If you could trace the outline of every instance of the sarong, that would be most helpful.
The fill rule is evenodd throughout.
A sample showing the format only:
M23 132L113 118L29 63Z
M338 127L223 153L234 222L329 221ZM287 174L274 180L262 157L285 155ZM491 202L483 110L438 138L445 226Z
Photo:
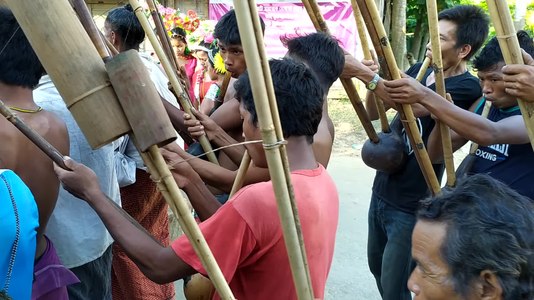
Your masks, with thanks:
M61 263L52 242L45 236L47 243L46 249L42 256L36 261L34 268L34 281L32 287L32 300L68 300L67 286L76 283L80 282L73 272L72 272L64 266Z
M162 194L158 191L156 184L150 179L150 175L145 171L137 169L136 174L136 183L127 187L121 188L121 194L122 208L136 220L158 240L162 245L169 246L169 235L168 206L163 198ZM112 292L114 300L156 300L173 299L175 294L173 283L162 285L156 284L146 277L126 254L116 242L113 246L112 277Z

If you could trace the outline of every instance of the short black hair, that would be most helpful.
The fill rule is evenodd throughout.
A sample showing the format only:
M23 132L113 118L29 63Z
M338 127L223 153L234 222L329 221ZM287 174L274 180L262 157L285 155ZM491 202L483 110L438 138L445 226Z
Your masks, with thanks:
M219 20L215 26L213 36L223 43L227 45L241 45L241 39L237 23L237 19L236 17L235 10L232 9L224 15ZM262 18L260 16L260 21L262 29L262 35L265 31L265 24Z
M425 200L417 214L418 220L442 223L446 224L447 230L445 238L441 247L441 255L450 268L452 281L455 289L458 293L465 296L470 292L469 288L477 279L482 271L488 270L494 273L498 278L503 290L503 300L534 299L534 203L530 199L519 194L503 183L484 174L477 174L463 178L455 188L444 189L440 195Z
M490 40L475 59L474 62L474 68L480 71L487 71L491 70L496 67L500 63L504 63L504 58L496 36ZM519 43L520 47L526 51L529 55L534 56L534 44L532 39L526 31L521 30L517 32L517 36Z
M145 40L145 32L140 22L136 16L130 4L128 4L122 7L118 7L113 9L109 12L105 21L111 26L111 30L115 32L120 38L124 48L126 48L123 50L138 49L140 44Z
M0 82L9 85L18 86L32 89L36 87L40 79L44 73L44 69L37 56L13 14L10 10L4 7L0 7L0 51Z
M314 135L317 131L322 116L323 96L323 91L315 75L302 63L288 58L287 58L282 59L268 61L269 62L283 133L286 138L293 136L304 136L308 137L308 141L312 144ZM253 125L257 126L258 119L255 107L248 71L239 76L239 78L235 85L237 99L251 115L251 120Z
M325 93L327 93L332 84L339 78L343 70L345 62L345 58L343 50L339 45L337 40L329 34L318 32L290 39L283 37L282 42L288 47L288 55L292 58L304 62L315 74L319 80Z
M176 28L171 29L171 38L179 39L183 42L187 44L187 36L186 31L182 28L178 27L174 27Z
M472 5L458 5L442 11L438 15L438 20L447 20L456 24L456 36L457 40L456 47L459 48L466 44L471 46L471 51L465 58L465 60L469 60L481 47L484 43L488 36L489 30L489 19L487 15L480 7Z

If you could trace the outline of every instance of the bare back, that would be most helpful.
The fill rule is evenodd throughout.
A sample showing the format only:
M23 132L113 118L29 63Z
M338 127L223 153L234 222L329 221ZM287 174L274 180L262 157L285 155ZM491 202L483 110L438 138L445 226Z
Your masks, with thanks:
M33 194L39 210L39 222L40 226L37 233L37 245L36 257L38 257L44 252L46 245L44 242L43 235L49 218L55 206L59 191L59 182L53 170L53 165L52 161L13 125L5 119L1 117L0 122L0 168L10 169L17 173L30 189ZM42 111L37 113L16 113L25 123L36 131L55 147L64 155L68 155L69 145L69 140L66 125L50 112Z

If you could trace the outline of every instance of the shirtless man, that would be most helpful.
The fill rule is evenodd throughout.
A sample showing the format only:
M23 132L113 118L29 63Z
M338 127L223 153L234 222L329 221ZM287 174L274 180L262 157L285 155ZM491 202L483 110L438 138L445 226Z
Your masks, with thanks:
M9 122L2 118L0 124L0 169L10 169L17 173L30 189L34 196L39 210L39 227L37 233L37 248L35 254L35 277L33 285L33 296L38 297L46 292L54 299L68 299L66 285L76 282L77 278L68 270L60 265L59 259L52 244L44 235L45 229L49 218L56 204L59 188L59 182L54 174L52 161L17 129ZM43 110L33 102L32 89L37 85L44 70L24 34L10 10L0 7L0 45L4 46L0 56L0 99L17 114L27 124L35 130L63 154L69 153L69 141L66 126L53 114ZM46 276L54 276L58 275L57 285L51 286L46 286L40 281ZM36 273L46 267L46 271Z

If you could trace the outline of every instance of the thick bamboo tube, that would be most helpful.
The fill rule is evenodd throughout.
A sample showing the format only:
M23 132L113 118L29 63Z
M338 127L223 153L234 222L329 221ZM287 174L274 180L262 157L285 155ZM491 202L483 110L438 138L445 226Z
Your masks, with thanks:
M351 0L351 3L360 41L365 61L366 60L373 60L373 58L369 44L366 30L364 21L360 10L355 0ZM382 132L386 133L390 132L390 128L385 109L383 102L380 98L376 96L374 92L368 90L366 94L366 99L369 98L373 99L376 106L380 121L381 125Z
M194 120L195 118L191 111L191 102L188 94L181 85L173 68L166 56L154 33L141 5L138 0L129 0L130 3L153 47L165 71L174 90L177 94L180 104L185 112L189 114ZM218 162L214 152L212 152L212 148L206 136L203 136L198 139L209 161L218 165Z
M436 0L426 0L427 10L432 53L432 66L435 78L436 93L442 97L452 102L446 92L442 58L439 31L437 7ZM452 187L455 185L456 181L452 144L450 131L448 127L445 123L437 121L436 124L440 129L445 167L447 176L447 186Z
M487 3L490 16L494 25L498 41L506 64L522 64L524 63L521 50L513 23L508 4L506 0L488 0ZM518 104L526 126L531 145L534 150L534 103L531 103L518 99Z
M388 67L382 70L390 74L391 79L400 79L401 76L398 68L386 33L377 9L374 0L356 0L361 11L376 51L383 53L384 64L379 65ZM397 105L397 110L400 116L407 135L409 139L426 182L431 192L434 194L440 193L440 185L438 181L431 162L419 132L413 111L410 105L402 104L404 105Z
M302 242L302 234L298 220L298 214L294 215L294 207L296 207L292 191L289 187L291 178L285 175L289 173L287 159L281 150L286 147L280 142L284 139L278 137L277 133L282 131L277 114L272 108L275 102L274 98L268 99L274 95L273 86L267 62L258 14L255 8L255 1L233 0L240 33L242 37L243 47L251 84L260 127L265 147L266 156L276 198L282 226L284 239L288 253L291 268L299 299L313 299L313 293L304 246ZM284 169L284 160L286 163Z
M77 17L67 0L45 1L21 0L5 0L12 11L34 50L53 81L91 146L95 149L106 144L125 134L131 130L129 125L107 76L103 62Z
M241 161L241 162L229 196L230 199L237 191L243 187L245 176L249 168L251 160L250 156L246 150Z
M151 146L147 152L141 154L144 161L158 185L159 189L175 215L176 215L180 225L193 247L197 255L200 259L207 272L221 299L235 299L213 255L210 250L206 241L193 217L190 212L189 207L174 179L157 146Z
M352 105L356 112L370 140L375 143L379 142L378 136L370 119L362 101L357 91L354 83L352 79L340 78L342 84ZM325 21L320 12L319 7L315 0L302 0L303 3L317 31L321 31L330 34L330 32Z

